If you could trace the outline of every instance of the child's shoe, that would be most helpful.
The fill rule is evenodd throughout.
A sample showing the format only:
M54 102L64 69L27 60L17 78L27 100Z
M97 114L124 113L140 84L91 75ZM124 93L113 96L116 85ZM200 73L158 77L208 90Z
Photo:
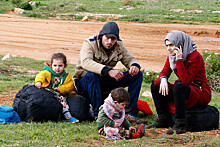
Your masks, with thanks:
M141 132L144 137L145 131L145 126L146 125L142 124L136 128L139 130L139 128Z
M142 138L144 136L142 131L140 130L142 129L137 129L137 131L133 133L132 134L133 139L140 138Z
M70 122L75 123L79 123L79 120L73 117L70 117L69 120Z

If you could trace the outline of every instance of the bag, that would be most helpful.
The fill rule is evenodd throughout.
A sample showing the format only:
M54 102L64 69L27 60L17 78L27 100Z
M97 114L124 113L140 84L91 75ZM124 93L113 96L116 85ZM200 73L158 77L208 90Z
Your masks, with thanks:
M0 105L0 123L17 123L21 121L20 117L19 116L15 110L11 107L2 105Z
M218 109L213 106L205 105L207 106L195 106L192 108L186 111L187 129L187 131L193 132L200 131L209 131L214 129L218 129L219 127L219 113Z
M76 118L80 121L90 120L89 119L89 103L88 99L79 95L71 95L71 96L67 98L67 102L69 106L69 110L72 116Z
M42 88L40 89L37 88L33 85L25 85L16 95L14 100L13 107L20 117L22 121L28 122L35 121L33 122L53 121L58 121L60 118L62 112L62 108L63 108L59 101L54 97L54 94L49 91Z

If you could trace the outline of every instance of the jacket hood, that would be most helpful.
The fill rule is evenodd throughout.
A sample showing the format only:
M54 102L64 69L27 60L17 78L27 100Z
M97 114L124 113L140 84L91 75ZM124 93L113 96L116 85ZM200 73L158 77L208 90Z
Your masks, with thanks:
M109 22L105 24L99 34L99 36L105 35L108 34L113 34L117 36L117 39L119 39L119 29L118 25L114 22Z

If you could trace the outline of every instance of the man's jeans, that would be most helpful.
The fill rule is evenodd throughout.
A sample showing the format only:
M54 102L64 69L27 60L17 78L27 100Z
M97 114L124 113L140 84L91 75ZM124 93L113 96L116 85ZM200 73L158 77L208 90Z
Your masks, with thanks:
M135 76L130 76L129 71L125 71L124 73L123 71L124 76L121 80L117 81L113 78L109 76L101 76L97 74L91 72L87 72L80 80L76 81L76 85L79 92L80 95L81 93L84 97L88 97L93 107L94 113L97 117L98 114L99 108L104 102L104 99L108 96L111 91L112 90L119 87L128 87L128 92L130 96L129 113L129 114L137 116L137 103L139 95L141 89L141 85L143 80L143 74L140 70L139 73Z

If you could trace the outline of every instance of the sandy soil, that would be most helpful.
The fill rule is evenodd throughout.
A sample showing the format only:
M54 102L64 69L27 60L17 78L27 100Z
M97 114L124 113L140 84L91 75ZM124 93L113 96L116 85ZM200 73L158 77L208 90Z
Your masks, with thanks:
M83 40L91 35L96 34L100 31L105 22L88 21L86 22L51 20L46 20L31 18L27 18L11 14L0 14L0 55L4 55L10 53L14 56L21 56L28 57L40 60L48 60L54 52L62 52L66 54L70 63L77 64L78 54L82 45ZM143 69L150 70L161 70L167 55L167 52L163 41L168 31L173 30L181 30L189 34L197 44L199 52L201 52L205 50L220 51L220 25L196 25L174 24L160 24L144 23L122 22L117 22L120 29L120 37L129 51L139 60ZM118 68L124 67L119 63Z

